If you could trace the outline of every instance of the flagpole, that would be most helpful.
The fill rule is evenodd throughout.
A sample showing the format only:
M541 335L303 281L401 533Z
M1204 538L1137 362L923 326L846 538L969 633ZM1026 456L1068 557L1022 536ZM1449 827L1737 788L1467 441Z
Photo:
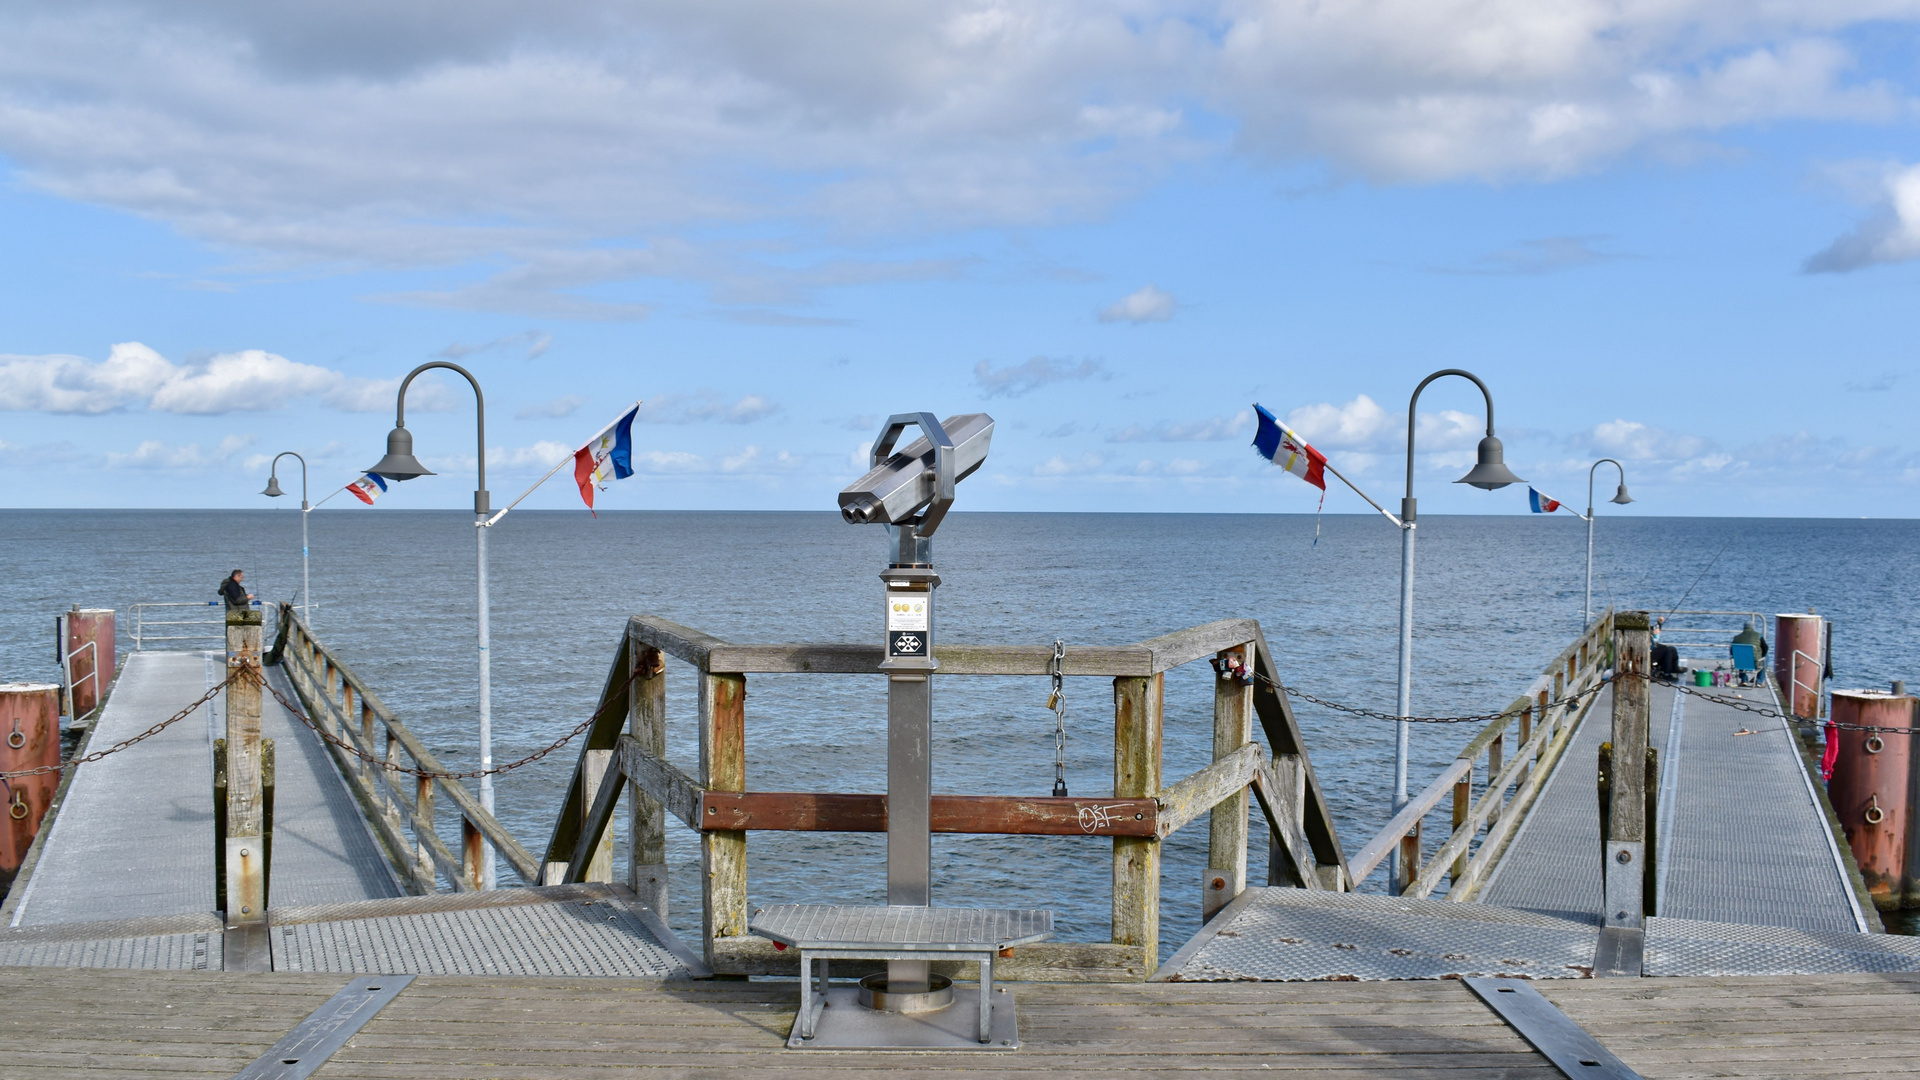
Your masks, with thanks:
M506 506L484 522L482 527L490 527L541 486L569 462L574 461L579 451L578 448L560 461L537 481ZM582 445L581 450L599 439L619 423L626 414L624 410L620 415L606 425ZM633 407L637 407L643 402L637 399Z

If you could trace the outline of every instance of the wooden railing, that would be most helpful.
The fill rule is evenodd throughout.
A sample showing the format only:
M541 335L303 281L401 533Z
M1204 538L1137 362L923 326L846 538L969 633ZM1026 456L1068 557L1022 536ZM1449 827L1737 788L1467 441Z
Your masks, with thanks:
M443 776L419 776L383 767L377 761L442 774L452 772L439 762L347 664L316 639L290 605L281 604L275 644L267 662L280 664L313 721L326 733L376 760L372 763L329 742L328 747L404 888L417 896L437 892L437 877L443 873L454 891L480 890L482 838L492 843L503 859L529 884L539 883L540 869L530 852L496 820L460 782ZM461 854L457 859L435 831L435 805L443 797L461 816Z
M1398 846L1401 880L1389 883L1394 894L1428 897L1445 875L1452 878L1448 899L1469 901L1503 853L1571 739L1578 722L1592 705L1595 695L1585 693L1601 683L1612 661L1613 608L1609 608L1593 621L1500 716L1483 727L1439 776L1405 806L1349 863L1356 880L1365 880ZM1422 822L1451 792L1453 831L1434 853L1423 862ZM1486 778L1475 800L1474 775ZM1514 735L1513 753L1507 753L1509 735Z
M1144 980L1158 964L1161 844L1174 830L1208 816L1210 854L1202 904L1210 913L1245 889L1250 791L1261 806L1270 836L1270 882L1314 889L1345 889L1351 881L1327 806L1259 626L1253 620L1224 620L1132 645L1067 647L1063 675L1113 679L1115 773L1113 798L933 797L931 811L934 832L1108 837L1113 859L1111 942L1028 945L995 969L1013 978L1071 981ZM709 967L721 974L795 974L796 956L747 933L747 834L754 830L872 832L886 828L884 794L746 792L746 676L761 673L876 674L883 656L880 644L737 645L651 615L628 621L542 861L544 884L613 880L611 821L623 792L631 815L627 881L657 913L666 913L665 815L699 832L702 848L702 947ZM1214 681L1214 762L1186 779L1163 785L1160 761L1165 671L1207 657L1223 671ZM666 661L670 655L694 667L697 684L700 765L692 776L666 760ZM1048 675L1052 646L938 646L939 675ZM1252 738L1256 717L1267 739L1264 747Z

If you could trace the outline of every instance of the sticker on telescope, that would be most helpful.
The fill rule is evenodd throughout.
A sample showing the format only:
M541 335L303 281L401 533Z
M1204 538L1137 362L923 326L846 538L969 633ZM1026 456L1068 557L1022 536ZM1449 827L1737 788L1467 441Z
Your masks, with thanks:
M923 592L907 595L888 595L887 600L887 631L915 631L923 634L929 629L928 616L929 596Z
M924 657L928 655L928 636L925 632L907 631L888 631L888 655L898 657Z

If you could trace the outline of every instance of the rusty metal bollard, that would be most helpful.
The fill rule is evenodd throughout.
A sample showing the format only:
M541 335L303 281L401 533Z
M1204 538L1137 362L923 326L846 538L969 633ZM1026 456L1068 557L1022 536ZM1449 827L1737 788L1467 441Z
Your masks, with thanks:
M1916 868L1908 860L1907 839L1912 814L1909 793L1913 737L1904 733L1865 731L1843 726L1828 730L1828 737L1837 739L1838 750L1828 788L1828 794L1876 907L1887 911L1920 900L1919 892L1908 902L1910 876ZM1879 690L1833 690L1831 719L1838 725L1899 728L1911 725L1912 700Z
M60 687L54 684L14 683L0 686L0 772L15 772L60 764ZM56 771L33 776L12 778L0 785L0 892L10 885L34 840L40 824L50 806L61 778Z

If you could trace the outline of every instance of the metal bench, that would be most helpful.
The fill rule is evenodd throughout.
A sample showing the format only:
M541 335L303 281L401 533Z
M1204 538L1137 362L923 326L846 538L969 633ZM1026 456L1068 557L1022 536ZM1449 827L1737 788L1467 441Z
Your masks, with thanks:
M946 908L911 906L776 905L762 909L751 919L749 931L801 952L801 1004L794 1031L801 1040L813 1038L820 1013L826 1007L829 963L832 959L896 960L976 960L979 964L979 1042L989 1043L992 1029L993 961L1001 950L1039 941L1052 935L1052 912L1043 910ZM812 962L819 963L816 995Z

